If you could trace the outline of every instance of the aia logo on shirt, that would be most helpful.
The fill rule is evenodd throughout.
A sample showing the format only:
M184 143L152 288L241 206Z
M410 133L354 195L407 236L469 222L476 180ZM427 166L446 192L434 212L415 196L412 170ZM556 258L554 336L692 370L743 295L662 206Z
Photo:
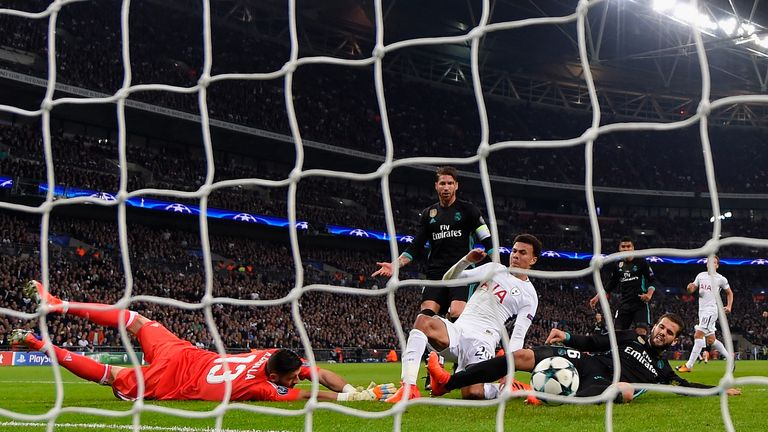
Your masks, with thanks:
M279 395L283 396L287 394L288 394L289 390L288 388L284 386L278 385L277 387L276 385L276 390Z

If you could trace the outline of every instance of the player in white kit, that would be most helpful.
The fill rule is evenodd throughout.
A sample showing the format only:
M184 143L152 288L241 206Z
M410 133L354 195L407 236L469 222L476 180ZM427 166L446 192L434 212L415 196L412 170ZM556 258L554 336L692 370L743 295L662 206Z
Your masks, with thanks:
M725 290L727 302L724 308L724 313L730 313L733 302L733 293L727 279L717 272L711 275L706 271L698 274L693 282L688 284L687 291L692 293L699 289L699 323L695 326L694 343L690 357L685 365L681 365L676 368L678 372L691 372L695 361L699 356L706 343L710 345L720 353L723 358L729 355L724 345L715 337L715 327L718 317L717 299L720 295L721 290ZM719 267L719 257L714 256L714 267L716 271Z
M457 371L462 371L468 366L493 357L506 323L514 319L514 328L510 336L509 350L513 352L522 348L525 336L537 311L538 296L528 277L521 274L510 274L510 268L529 269L536 262L541 251L541 242L533 235L523 234L516 237L510 257L510 267L495 263L489 263L476 268L467 270L470 265L482 261L487 254L478 248L471 251L445 273L443 280L476 277L491 273L489 279L483 281L469 299L463 312L455 322L438 317L418 316L414 328L409 334L407 344L402 356L402 375L403 387L386 402L396 402L403 399L406 387L410 387L410 398L420 397L416 384L422 356L428 343L444 357L457 362ZM493 399L499 394L499 386L494 384L475 384L462 389L462 397L469 399Z

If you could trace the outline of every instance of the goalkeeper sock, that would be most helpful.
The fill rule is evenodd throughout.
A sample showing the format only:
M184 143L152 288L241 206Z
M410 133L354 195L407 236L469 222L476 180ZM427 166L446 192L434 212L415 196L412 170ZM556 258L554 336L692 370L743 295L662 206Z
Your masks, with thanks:
M126 327L130 326L134 321L138 315L136 312L123 309L99 310L85 309L81 309L82 306L99 306L106 307L111 305L96 303L62 302L69 314L89 320L94 323L102 326L111 327L118 327L121 320L125 323Z
M401 376L402 380L405 384L414 385L416 384L421 362L421 358L426 348L428 340L426 335L420 330L416 329L412 329L409 334L405 350L402 356L402 372Z
M729 353L722 342L716 339L712 345L713 348L717 350L720 354L721 357L725 359L729 356Z
M77 376L86 380L98 383L104 385L108 384L108 379L110 375L111 366L102 364L89 358L55 346L51 346L55 354L59 364ZM43 345L42 340L39 345ZM34 348L39 350L39 347Z

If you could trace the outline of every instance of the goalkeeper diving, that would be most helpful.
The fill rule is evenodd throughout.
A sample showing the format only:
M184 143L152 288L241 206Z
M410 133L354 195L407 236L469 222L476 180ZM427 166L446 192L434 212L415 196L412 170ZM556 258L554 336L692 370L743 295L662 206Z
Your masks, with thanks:
M330 371L316 367L313 371L308 362L289 349L255 350L247 353L223 356L194 346L188 341L180 339L161 324L132 311L121 309L89 309L93 307L110 307L105 304L68 302L53 296L38 281L30 281L25 287L25 296L47 303L52 313L69 314L87 319L98 325L116 327L123 322L128 332L137 338L144 353L144 359L151 365L138 368L106 365L89 358L52 345L46 345L29 330L14 330L11 337L11 345L28 347L56 357L60 365L81 378L104 385L111 386L116 397L125 400L135 400L141 396L148 400L197 400L220 401L225 399L226 381L231 383L230 401L292 401L309 399L312 392L295 388L298 381L311 379L312 373L316 373L319 383L331 391L318 391L317 398L322 401L367 401L384 400L395 392L394 384L370 385L367 389L355 388L340 376ZM144 395L139 394L139 379L144 381Z

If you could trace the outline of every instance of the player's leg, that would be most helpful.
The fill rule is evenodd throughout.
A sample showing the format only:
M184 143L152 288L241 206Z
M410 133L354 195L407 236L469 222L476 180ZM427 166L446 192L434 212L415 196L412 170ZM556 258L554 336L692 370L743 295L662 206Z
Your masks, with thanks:
M694 336L694 344L690 354L689 358L685 364L676 368L677 372L689 372L691 371L696 360L700 354L705 345L704 332L700 330L701 326L697 324L696 329ZM707 320L702 316L702 322Z
M419 315L423 315L427 317L437 316L441 316L447 312L450 305L450 299L447 287L425 287L422 288L422 298ZM429 375L425 376L425 389L430 391L431 385ZM427 275L431 279L440 279L442 275ZM425 349L423 359L426 365L427 359L427 352Z
M457 340L457 332L453 323L442 318L418 315L414 327L409 334L405 349L402 355L401 377L403 386L393 395L385 401L395 403L405 398L405 388L411 388L409 399L421 397L416 383L420 367L420 360L429 342L435 349L448 351L451 347L451 333L454 340Z
M40 282L32 280L25 285L24 291L25 295L37 300L39 303L43 298L51 307L51 312L64 314L66 313L86 319L96 324L109 327L118 327L121 321L125 323L129 330L133 328L136 330L142 326L133 325L140 316L137 312L121 309L108 309L104 310L84 309L83 306L88 307L108 307L111 305L98 303L86 303L63 301L46 290ZM132 330L131 334L136 334Z
M644 304L643 306L635 310L633 314L633 322L635 327L635 331L637 335L641 336L645 336L648 334L648 330L651 326L650 317L650 308L648 304Z
M448 287L448 292L450 300L450 306L448 318L452 321L456 321L463 311L470 296L475 283L471 285L465 285L453 287Z
M419 314L430 316L441 315L446 313L450 305L450 299L448 289L443 286L424 286L422 289L422 295ZM443 274L428 274L427 277L431 280L441 280Z
M12 346L24 346L39 351L44 350L48 356L55 356L61 366L68 370L77 376L86 380L104 385L111 385L117 373L124 368L115 366L105 365L89 358L52 345L46 347L43 341L34 336L33 332L28 330L17 329L12 332L10 340Z
M488 383L496 381L507 375L508 371L506 357L495 357L488 360L474 364L464 370L451 375L435 362L430 361L428 368L430 374L434 380L438 380L443 393L478 383ZM521 349L513 353L515 368L519 371L532 371L538 360L557 355L557 347L541 346L530 349ZM433 385L433 395L436 389Z
M495 349L495 341L481 338L476 335L477 331L473 329L469 329L462 332L462 336L459 342L459 353L460 353L457 370L460 371L480 362L494 357ZM479 383L466 386L461 388L461 394L463 399L495 399L499 393L499 385L492 383Z
M630 311L622 309L618 309L615 314L614 323L615 330L625 330L630 329L632 323L634 319L634 313Z
M721 357L725 359L730 355L723 343L717 339L714 332L710 334L705 336L706 342L710 345L716 350L717 350Z

